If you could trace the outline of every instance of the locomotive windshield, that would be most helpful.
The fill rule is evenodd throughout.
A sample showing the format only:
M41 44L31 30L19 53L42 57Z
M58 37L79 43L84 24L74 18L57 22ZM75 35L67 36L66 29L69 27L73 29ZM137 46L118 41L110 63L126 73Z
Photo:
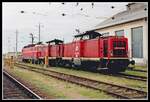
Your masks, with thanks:
M113 56L126 56L127 55L126 46L126 42L124 41L113 41Z

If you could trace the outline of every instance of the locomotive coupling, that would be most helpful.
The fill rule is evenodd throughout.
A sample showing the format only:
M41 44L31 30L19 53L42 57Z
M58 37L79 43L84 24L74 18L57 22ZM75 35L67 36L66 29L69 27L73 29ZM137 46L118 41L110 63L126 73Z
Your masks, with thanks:
M135 65L135 61L133 60L132 59L129 63L133 65Z
M133 70L135 67L135 62L136 61L132 60L128 62L130 63L129 64L128 68L129 70Z

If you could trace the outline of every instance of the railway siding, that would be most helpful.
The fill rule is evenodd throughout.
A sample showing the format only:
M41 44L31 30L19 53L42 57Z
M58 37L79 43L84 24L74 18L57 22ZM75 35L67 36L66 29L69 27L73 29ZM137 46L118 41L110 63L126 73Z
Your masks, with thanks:
M94 80L85 78L72 75L70 75L58 72L52 71L48 71L44 69L40 69L33 67L26 66L24 65L19 65L19 64L16 66L23 68L37 72L46 75L57 78L63 80L71 82L77 84L88 87L98 90L101 90L110 94L112 94L118 97L123 98L127 98L131 99L134 98L132 99L137 98L145 98L147 97L147 93L143 91L138 90L123 86L121 86L117 85L104 82ZM113 87L118 87L117 91L116 93L116 88L115 91ZM97 85L101 85L104 87L97 87ZM93 87L93 83L98 84L94 86ZM118 91L118 90L123 90L119 92ZM125 92L127 93L124 93Z
M53 71L62 72L67 74L76 75L83 77L92 79L96 80L101 81L112 83L125 86L131 87L142 90L147 91L147 83L143 81L144 82L140 81L131 79L132 80L124 78L117 76L113 76L112 74L112 76L100 74L101 73L95 73L84 71L78 70L80 71L76 70L69 69L63 68L54 67L50 67L48 68L44 68L44 69L48 70L52 71L51 70ZM43 70L43 67L41 66L27 64L27 65L36 67L37 68L42 68Z

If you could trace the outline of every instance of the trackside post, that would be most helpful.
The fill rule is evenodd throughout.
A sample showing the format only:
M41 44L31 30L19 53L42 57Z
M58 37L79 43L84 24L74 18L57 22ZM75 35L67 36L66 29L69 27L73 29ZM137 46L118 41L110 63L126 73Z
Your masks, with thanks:
M45 67L48 67L48 56L45 56Z
M14 66L14 60L13 56L11 56L10 63L10 68L13 68Z

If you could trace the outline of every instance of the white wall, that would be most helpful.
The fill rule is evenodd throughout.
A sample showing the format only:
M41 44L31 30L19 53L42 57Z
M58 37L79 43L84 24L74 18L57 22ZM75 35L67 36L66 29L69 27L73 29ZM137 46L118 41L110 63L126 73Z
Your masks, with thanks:
M147 64L148 62L148 21L145 21L145 19L140 19L142 20L139 20L127 23L114 26L101 29L96 30L97 32L104 33L109 32L110 35L115 35L115 31L120 30L124 30L124 34L126 38L127 36L128 40L128 43L130 55L130 59L132 55L131 54L131 28L140 27L138 26L143 26L143 58L133 58L136 62L137 63Z

